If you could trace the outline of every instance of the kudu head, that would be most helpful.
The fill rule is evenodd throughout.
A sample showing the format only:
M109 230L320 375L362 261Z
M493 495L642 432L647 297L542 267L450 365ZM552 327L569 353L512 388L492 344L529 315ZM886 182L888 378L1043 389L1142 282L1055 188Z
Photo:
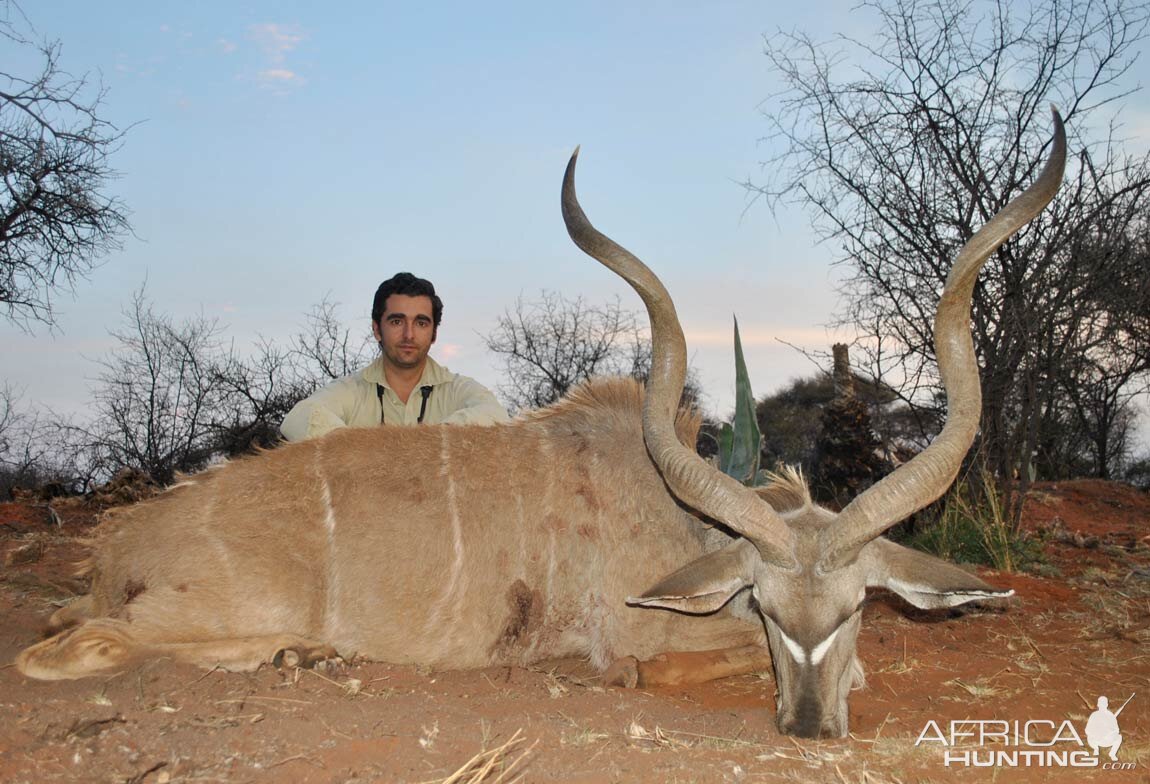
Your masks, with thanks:
M861 677L855 646L867 587L885 587L919 608L953 607L974 600L1010 596L947 562L900 546L880 537L884 531L940 497L954 480L980 425L981 390L970 330L971 301L977 275L984 262L1006 239L1036 216L1053 197L1062 180L1066 143L1061 119L1055 111L1052 152L1037 180L969 239L955 259L939 303L933 330L939 370L947 395L948 416L944 428L927 449L857 497L838 514L814 505L798 474L786 474L775 490L760 494L715 469L677 441L673 424L686 368L685 340L671 299L660 281L641 261L590 225L577 200L573 181L578 149L567 166L562 195L563 214L570 236L580 248L626 280L642 297L650 318L654 353L643 417L645 442L672 493L682 502L741 535L728 546L704 556L669 575L628 604L700 614L716 611L739 592L749 587L766 627L777 683L777 723L780 733L805 737L843 737L848 731L847 696L854 680Z

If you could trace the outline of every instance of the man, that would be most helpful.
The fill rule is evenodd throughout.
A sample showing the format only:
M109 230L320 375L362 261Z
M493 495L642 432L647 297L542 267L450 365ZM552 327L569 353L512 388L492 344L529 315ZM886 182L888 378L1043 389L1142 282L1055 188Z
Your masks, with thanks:
M508 420L507 413L490 391L471 378L452 373L428 356L442 318L442 303L430 282L404 271L381 284L374 297L372 312L372 331L382 351L380 357L363 370L337 380L295 405L281 424L282 435L291 442L313 438L344 426L403 425L450 423L490 424Z

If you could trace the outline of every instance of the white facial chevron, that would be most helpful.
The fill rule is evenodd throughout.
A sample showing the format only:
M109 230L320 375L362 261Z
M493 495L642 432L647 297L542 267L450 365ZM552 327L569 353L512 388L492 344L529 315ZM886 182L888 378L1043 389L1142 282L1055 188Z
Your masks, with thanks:
M816 667L826 655L841 629L841 625L833 630L829 636L815 646L809 653L797 642L788 636L779 628L779 633L788 651L796 662L800 664L804 663Z

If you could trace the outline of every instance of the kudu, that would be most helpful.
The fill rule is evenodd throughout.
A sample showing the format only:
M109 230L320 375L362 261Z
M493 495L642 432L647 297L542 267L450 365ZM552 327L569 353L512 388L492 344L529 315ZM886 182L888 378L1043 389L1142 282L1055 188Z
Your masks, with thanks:
M642 297L650 316L655 354L644 412L644 433L649 452L676 498L740 534L741 538L682 567L629 603L699 614L713 612L748 586L765 623L777 684L777 723L781 733L809 737L841 737L848 731L847 697L852 683L863 675L856 657L856 641L867 587L883 587L922 609L952 607L976 600L1010 596L956 567L879 537L887 529L939 498L951 486L976 435L981 413L981 390L970 328L973 289L982 264L1015 232L1040 213L1060 187L1066 156L1065 131L1056 111L1052 152L1037 180L972 236L958 253L941 295L933 329L940 376L946 392L948 413L943 430L924 451L851 501L839 514L813 505L804 486L792 475L773 505L709 466L675 440L672 427L674 408L685 374L685 345L672 302L660 282L631 254L589 226L575 199L573 185L565 190L564 209L573 238L581 248L627 280Z
M230 670L251 670L266 662L305 664L351 652L387 662L465 668L577 655L601 668L668 650L759 649L769 640L779 687L779 729L787 734L842 736L861 604L867 585L885 586L923 607L941 607L1004 594L958 568L876 538L887 527L940 495L952 480L978 423L978 380L966 324L973 281L982 262L1005 238L1036 215L1058 186L1064 144L1059 123L1055 152L1038 182L966 244L943 295L936 332L952 412L945 429L930 448L836 515L813 506L805 487L793 474L760 495L718 472L689 450L699 420L676 411L685 371L685 342L671 301L661 283L642 263L590 226L574 196L574 155L564 178L562 205L574 242L637 289L651 316L654 357L647 395L629 379L588 384L554 406L503 425L339 430L315 441L291 444L187 478L155 499L118 511L99 526L86 569L92 576L91 592L51 617L53 636L20 652L15 665L27 677L56 680L115 672L156 656ZM739 539L702 524L684 505L739 533ZM729 599L749 585L757 607Z

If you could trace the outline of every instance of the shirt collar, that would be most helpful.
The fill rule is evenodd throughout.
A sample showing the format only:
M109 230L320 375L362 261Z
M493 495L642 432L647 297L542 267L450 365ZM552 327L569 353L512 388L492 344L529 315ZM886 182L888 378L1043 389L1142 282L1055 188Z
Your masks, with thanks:
M428 355L424 370L416 387L440 385L452 381L455 375ZM378 384L390 389L384 370L383 359L381 355L361 372L363 379L373 384Z

